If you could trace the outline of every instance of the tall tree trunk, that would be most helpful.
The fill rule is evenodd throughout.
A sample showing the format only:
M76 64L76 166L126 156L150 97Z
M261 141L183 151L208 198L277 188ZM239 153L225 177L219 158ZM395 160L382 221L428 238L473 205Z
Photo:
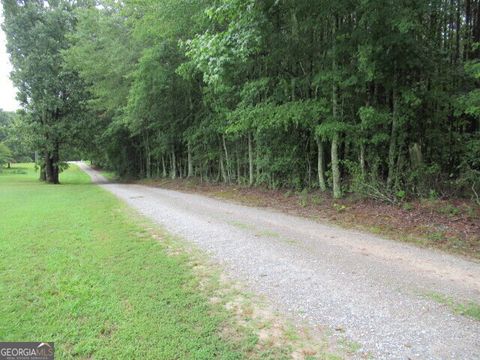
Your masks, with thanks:
M249 186L252 186L253 184L254 179L253 170L253 156L252 141L252 137L250 132L248 135L248 149L249 169Z
M333 187L333 198L340 198L342 195L341 191L340 178L339 160L338 155L338 151L339 135L336 131L332 138L331 151L331 159Z
M222 177L224 183L227 183L228 181L227 175L224 164L223 154L223 150L220 144L219 155L219 161L220 173Z
M241 182L241 157L239 149L238 143L237 141L235 148L236 167L236 176L237 184L240 184Z
M261 172L261 168L260 164L261 162L261 158L260 154L259 149L256 149L255 168L255 178L256 183L258 183L260 178Z
M395 160L397 151L396 150L397 126L398 118L397 91L395 87L392 93L393 110L391 130L389 147L388 160L388 168L387 187L391 189L395 175Z
M43 163L44 164L40 164L40 169L39 180L42 181L46 181L46 173L45 164ZM37 156L37 162L39 161Z
M225 136L226 135L222 134L222 138L223 148L225 152L226 171L227 177L228 182L230 182L231 177L232 178L231 174L231 170L229 157L226 143Z
M54 147L52 163L53 173L53 184L59 184L59 175L60 171L59 164L60 161L59 156L59 146L58 142L56 142Z
M340 171L339 164L338 151L339 135L337 131L333 135L331 146L331 161L332 171L333 193L333 198L340 198L342 194L341 192ZM334 121L338 121L338 89L336 81L336 72L337 68L336 57L336 32L337 20L335 17L334 24L332 29L333 35L333 57L332 68L335 75L332 88L332 113Z
M455 48L455 64L459 63L460 57L460 39L461 27L460 8L461 6L460 1L457 1L456 16L456 27Z
M187 177L192 177L193 175L193 167L192 156L191 147L191 143L192 142L188 141L187 146L187 154L188 166L188 170Z
M317 167L318 171L318 176L319 186L321 191L326 191L326 186L325 175L324 152L323 142L318 138L316 139L318 151Z
M360 147L360 166L362 178L365 179L366 175L365 155L365 145L362 140Z
M172 147L171 158L171 178L174 179L175 179L177 174L176 161L176 157L174 147Z
M163 154L162 156L162 177L165 178L167 177L167 171L165 162L165 158Z
M465 0L465 33L464 38L465 36L464 45L464 60L468 60L470 58L469 56L471 48L471 38L472 34L471 27L472 16L471 5L471 0Z
M472 38L471 42L472 46L477 43L480 43L480 1L476 0L476 7L474 13L475 17L473 18L472 29ZM480 48L477 46L475 46L474 49L471 54L471 58L476 58L480 57Z
M59 160L58 145L55 145L53 151L47 151L45 157L45 182L52 184L59 184Z
M52 183L53 181L53 173L52 158L49 151L47 151L45 155L45 167L44 165L45 171L45 181L48 183Z
M151 178L151 153L149 139L148 131L145 136L145 151L146 171L146 178Z

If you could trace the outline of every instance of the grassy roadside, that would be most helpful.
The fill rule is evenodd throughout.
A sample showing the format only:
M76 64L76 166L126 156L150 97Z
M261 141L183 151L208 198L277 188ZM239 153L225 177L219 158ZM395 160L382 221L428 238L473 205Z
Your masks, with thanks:
M436 292L431 292L424 294L424 298L430 299L440 304L447 306L454 313L470 317L477 320L480 320L480 304L473 302L464 303L460 303L456 301L452 298Z
M341 358L330 354L331 345L323 341L314 343L290 328L272 315L267 317L245 298L226 288L204 264L172 244L172 240L166 234L147 226L138 219L116 198L99 187L91 185L87 176L74 166L62 174L60 187L38 183L33 167L25 165L0 173L0 341L55 341L57 358L131 359L135 358L156 359L194 359L287 358L295 354L296 358L315 358L336 359Z
M114 182L114 181L118 181L120 180L116 172L110 170L106 170L102 168L95 165L92 165L91 161L85 161L85 163L91 167L99 172L103 176L108 180Z
M111 181L115 181L119 180L117 175L114 173L116 172L104 170L100 170L101 175L103 175L107 180Z

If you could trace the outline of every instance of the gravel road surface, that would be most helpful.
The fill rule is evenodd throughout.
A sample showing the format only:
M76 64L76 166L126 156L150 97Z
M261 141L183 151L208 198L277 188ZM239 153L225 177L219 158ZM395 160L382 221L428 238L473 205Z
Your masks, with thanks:
M357 231L352 231L267 209L254 208L198 195L138 185L109 183L98 173L83 163L77 164L91 176L93 181L111 192L144 215L165 227L170 232L180 236L205 251L225 268L228 274L246 283L254 291L267 297L278 310L315 326L326 327L358 343L361 347L356 357L361 358L368 354L375 359L480 359L480 321L457 314L448 306L432 300L432 294L450 297L459 302L480 302L480 263L462 258L385 239Z

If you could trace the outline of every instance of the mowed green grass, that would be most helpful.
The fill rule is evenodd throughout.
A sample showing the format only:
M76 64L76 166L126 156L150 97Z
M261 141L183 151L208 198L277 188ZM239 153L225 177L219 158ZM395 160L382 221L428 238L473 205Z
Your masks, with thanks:
M185 255L167 255L164 245L148 236L121 202L100 187L90 184L88 176L73 166L61 176L62 185L54 186L40 183L31 165L17 165L14 169L0 174L0 341L55 341L57 359L79 358L84 359L208 359L217 358L232 359L241 358L255 346L254 341L233 340L222 338L219 334L227 319L220 306L216 307L208 301L208 296L199 290L199 280L192 272Z

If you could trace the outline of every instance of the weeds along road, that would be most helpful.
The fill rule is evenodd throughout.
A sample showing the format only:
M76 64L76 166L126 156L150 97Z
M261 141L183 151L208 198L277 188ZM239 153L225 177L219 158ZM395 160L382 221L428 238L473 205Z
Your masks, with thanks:
M138 185L108 183L100 174L81 162L77 164L91 176L92 180L122 199L145 216L164 226L170 232L180 236L205 251L225 268L228 274L246 283L255 292L264 295L281 311L309 324L314 328L330 329L333 335L344 336L359 344L358 359L369 355L381 359L480 359L480 321L460 314L449 305L437 299L451 299L458 303L480 302L480 263L450 255L384 239L356 231L351 231L266 209L253 208L197 195Z

